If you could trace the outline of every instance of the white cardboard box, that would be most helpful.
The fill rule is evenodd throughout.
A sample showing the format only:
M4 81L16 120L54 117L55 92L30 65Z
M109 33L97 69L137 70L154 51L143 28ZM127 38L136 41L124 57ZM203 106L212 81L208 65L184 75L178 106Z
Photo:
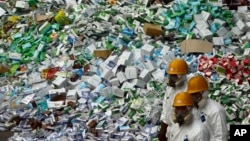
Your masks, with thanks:
M213 20L213 25L214 23L218 23L222 26L220 27L224 27L226 23L226 22L220 19L217 19L217 18Z
M112 87L106 87L101 90L100 91L101 95L105 97L107 97L111 94L113 94L113 90Z
M170 47L168 46L163 46L162 50L161 51L161 55L163 55L163 56L167 54L167 53L170 49Z
M114 74L111 69L106 69L102 72L101 77L101 78L105 78L107 80L111 79L114 75Z
M154 51L154 47L152 45L147 44L143 45L143 47L141 49L141 54L144 55L148 56L152 56Z
M117 63L119 58L118 55L112 55L108 57L105 61L106 64L110 63L108 62L110 61L114 61L112 62Z
M246 13L248 11L248 7L246 6L238 6L237 9L237 13Z
M226 38L226 34L227 35L229 31L224 27L222 27L216 32L219 37L221 37Z
M77 100L77 90L68 90L66 97L66 100L69 101L76 102Z
M113 94L118 97L123 98L125 93L124 91L116 87L113 87Z
M146 69L150 71L150 72L156 69L154 64L150 61L146 61L144 64Z
M29 9L29 5L28 2L22 1L17 1L15 5L16 8Z
M119 61L121 59L130 60L132 56L132 53L128 51L124 51L119 58Z
M6 13L6 11L0 7L0 17Z
M203 30L199 30L199 33L201 37L207 39L211 39L212 37L212 32L208 29L201 29Z
M250 22L246 22L246 24L248 28L249 30L250 28Z
M227 47L227 53L240 54L240 50L241 52L240 47L232 45L229 45L229 47Z
M125 73L121 72L118 72L116 75L118 80L119 80L120 83L122 83L127 80L126 77Z
M73 96L76 97L77 91L78 90L73 90L75 89L71 90L68 90L67 95L67 97Z
M125 65L126 66L130 65L131 61L128 60L124 58L119 58L118 63L117 61L117 66L121 65Z
M96 51L96 45L94 44L89 45L88 47L86 47L90 54L93 54L94 52L95 49Z
M56 77L56 78L52 83L57 86L60 87L64 86L62 85L65 84L66 80L66 78L60 77Z
M145 82L139 79L135 79L131 82L135 84L133 85L140 87L140 88L144 88L146 84Z
M160 81L158 82L163 82L165 73L164 70L158 69L154 71L153 70L152 75L154 79Z
M213 37L212 40L213 40L213 44L217 46L221 46L224 45L224 41L223 37Z
M133 79L137 78L137 75L138 73L136 68L132 66L128 66L127 68L126 66L125 72L126 78L129 79Z
M150 79L150 71L146 69L143 69L140 74L139 77L141 79L146 82L148 82Z
M131 52L133 52L133 59L134 61L139 60L142 58L141 54L141 50L136 48L137 49L135 49Z
M113 86L120 86L120 84L119 79L115 77L116 78L111 79L110 82Z
M88 88L82 88L84 89L77 90L77 92L78 96L82 98L83 97L84 98L88 97L90 93L90 89Z
M246 23L241 20L238 20L236 24L239 29L244 32L248 30L246 29L248 29L246 24L244 24Z
M45 80L46 79L42 79L40 76L40 73L36 72L33 72L35 73L31 73L28 77L28 80L29 84L32 84L41 82Z
M90 87L95 88L100 84L102 80L101 79L99 76L95 75L94 75L88 79L87 82L90 86Z
M203 18L201 14L195 14L194 16L194 20L197 24L198 22L203 20Z
M121 88L123 90L127 88L130 89L134 89L134 84L129 82L124 82Z
M233 27L231 30L231 32L235 35L239 36L243 34L245 32L243 32L237 27Z
M201 13L201 17L202 16L204 21L207 21L209 18L210 20L211 14L205 11L202 11Z
M107 65L105 62L103 62L99 64L100 71L102 72L106 69L112 69L108 66Z
M249 41L250 39L250 31L246 33L245 35Z
M162 58L158 58L156 61L156 67L159 68L161 68L159 67L163 64L166 64L164 63Z

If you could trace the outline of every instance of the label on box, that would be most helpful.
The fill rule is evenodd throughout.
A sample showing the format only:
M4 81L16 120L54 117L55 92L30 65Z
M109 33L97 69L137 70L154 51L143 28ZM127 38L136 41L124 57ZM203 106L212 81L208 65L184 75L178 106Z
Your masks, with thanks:
M65 88L60 88L62 89L53 89L49 90L49 94L63 93L67 92L66 91Z
M67 98L69 96L76 96L77 90L68 90L67 94Z
M61 77L57 77L53 82L53 84L57 86L61 86L66 80L66 78Z
M21 58L21 54L17 53L9 53L9 58L15 60L20 60Z
M61 108L63 105L64 101L54 101L52 102L48 100L47 101L48 108Z
M17 1L15 7L18 8L28 9L29 8L29 4L27 2L23 1Z

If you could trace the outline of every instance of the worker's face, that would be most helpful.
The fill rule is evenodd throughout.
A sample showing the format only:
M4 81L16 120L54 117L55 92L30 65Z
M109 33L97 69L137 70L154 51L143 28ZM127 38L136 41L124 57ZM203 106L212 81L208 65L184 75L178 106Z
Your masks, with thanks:
M176 120L180 125L184 123L185 119L185 118L188 114L189 112L186 106L181 106L179 107L175 107L175 112L174 110L175 114Z
M171 87L175 87L176 85L177 80L178 82L178 78L177 74L170 74L169 77L169 84Z
M194 104L198 109L198 105L202 98L202 92L195 92L197 93L192 93L191 95L193 99L194 103Z

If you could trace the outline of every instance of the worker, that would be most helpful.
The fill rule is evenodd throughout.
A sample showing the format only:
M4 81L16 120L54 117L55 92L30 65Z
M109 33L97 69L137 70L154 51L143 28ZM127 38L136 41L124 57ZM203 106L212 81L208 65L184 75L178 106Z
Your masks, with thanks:
M187 91L193 98L194 104L195 104L195 108L193 110L194 117L198 119L206 126L210 133L211 139L211 141L227 141L228 135L227 125L226 120L226 112L223 106L219 103L209 98L208 99L209 87L206 78L200 75L198 75L190 78L188 82L188 86Z
M185 60L181 59L173 59L170 63L168 67L167 73L168 75L167 85L168 85L166 89L163 101L163 110L160 119L161 123L161 127L159 132L158 133L158 137L159 141L166 141L168 134L167 135L167 130L168 126L171 126L172 122L172 118L170 114L171 112L173 100L176 94L181 91L186 91L187 85L187 78L186 74L188 73L188 66Z
M192 97L186 92L180 92L175 96L174 101L172 106L174 107L172 113L174 121L175 124L171 125L170 129L169 127L170 133L170 137L169 135L168 141L209 141L210 137L209 132L204 125L193 117L193 115L192 110L194 105Z

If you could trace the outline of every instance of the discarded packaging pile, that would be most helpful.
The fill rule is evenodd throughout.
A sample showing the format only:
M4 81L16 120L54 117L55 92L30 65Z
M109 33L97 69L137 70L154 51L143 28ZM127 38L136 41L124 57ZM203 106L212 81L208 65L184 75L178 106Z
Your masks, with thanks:
M169 62L176 57L183 58L188 62L190 74L198 72L210 79L210 97L221 103L227 111L228 124L241 124L244 119L248 119L250 104L249 100L250 84L250 12L246 6L239 7L237 11L230 10L199 0L189 0L187 4L176 0L170 5L161 6L154 5L148 8L146 0L124 0L117 1L95 0L84 1L68 0L30 0L24 1L7 0L0 2L0 101L0 131L16 131L11 140L42 140L46 139L50 141L83 140L157 140L157 131L159 127L159 119L162 108L162 101L166 86L165 78Z

